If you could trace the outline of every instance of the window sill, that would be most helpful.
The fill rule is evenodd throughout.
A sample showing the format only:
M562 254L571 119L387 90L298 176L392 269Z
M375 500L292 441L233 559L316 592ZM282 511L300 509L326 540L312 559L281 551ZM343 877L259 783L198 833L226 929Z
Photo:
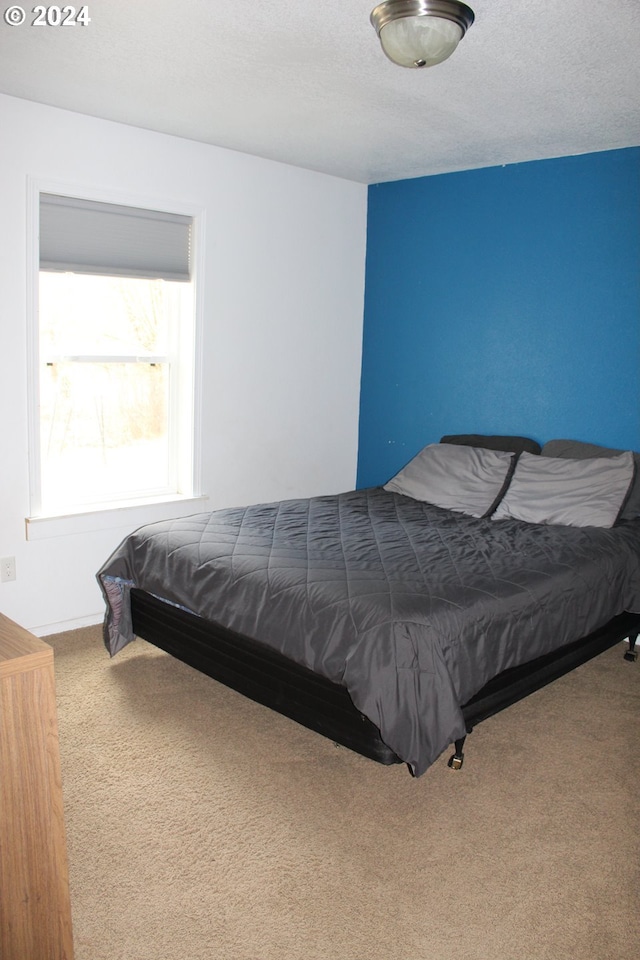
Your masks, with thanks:
M122 528L130 530L147 523L191 515L208 510L208 496L190 497L174 496L124 503L120 502L111 506L94 507L59 515L51 515L25 518L26 539L32 541L62 536L83 534L101 530Z

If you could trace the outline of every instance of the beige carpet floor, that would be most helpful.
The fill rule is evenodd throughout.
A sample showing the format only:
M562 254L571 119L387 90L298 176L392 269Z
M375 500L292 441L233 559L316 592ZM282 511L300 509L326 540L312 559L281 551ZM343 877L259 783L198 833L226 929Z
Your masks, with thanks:
M451 772L444 757L417 781L401 766L383 768L249 701L138 640L110 661L95 627L46 638L54 646L76 960L566 960L636 960L640 953L640 825L636 807L640 781L640 665L623 662L621 645L476 728L468 740L464 769Z

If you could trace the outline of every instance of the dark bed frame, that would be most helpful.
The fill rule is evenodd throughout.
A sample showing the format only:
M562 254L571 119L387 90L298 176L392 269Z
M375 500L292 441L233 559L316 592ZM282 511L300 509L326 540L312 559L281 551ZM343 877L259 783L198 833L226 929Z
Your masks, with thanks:
M384 764L401 763L401 759L383 742L376 726L358 711L345 688L293 662L278 652L257 641L200 618L138 589L132 589L131 596L133 626L135 634L209 676L340 744L364 756ZM640 614L623 613L598 630L583 638L526 664L507 670L493 679L462 707L467 735L479 723L627 638L630 646L623 658L636 660L635 642L640 630ZM459 770L463 761L464 737L455 742L455 750L448 765Z

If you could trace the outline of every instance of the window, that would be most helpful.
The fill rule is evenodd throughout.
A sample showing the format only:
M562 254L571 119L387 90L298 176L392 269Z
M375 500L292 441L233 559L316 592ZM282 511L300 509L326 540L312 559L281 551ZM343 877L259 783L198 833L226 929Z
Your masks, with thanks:
M38 415L35 426L35 464L32 515L43 516L193 493L194 300L191 261L192 218L186 216L44 193L39 198L40 225L37 360Z

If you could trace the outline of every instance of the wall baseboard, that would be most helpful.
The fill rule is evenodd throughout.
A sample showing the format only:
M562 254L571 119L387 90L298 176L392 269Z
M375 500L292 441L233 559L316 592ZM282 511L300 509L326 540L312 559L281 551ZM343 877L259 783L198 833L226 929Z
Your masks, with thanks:
M96 613L85 617L36 627L29 628L31 633L38 637L45 638L52 635L86 627L101 624L104 618L104 614L100 613Z

